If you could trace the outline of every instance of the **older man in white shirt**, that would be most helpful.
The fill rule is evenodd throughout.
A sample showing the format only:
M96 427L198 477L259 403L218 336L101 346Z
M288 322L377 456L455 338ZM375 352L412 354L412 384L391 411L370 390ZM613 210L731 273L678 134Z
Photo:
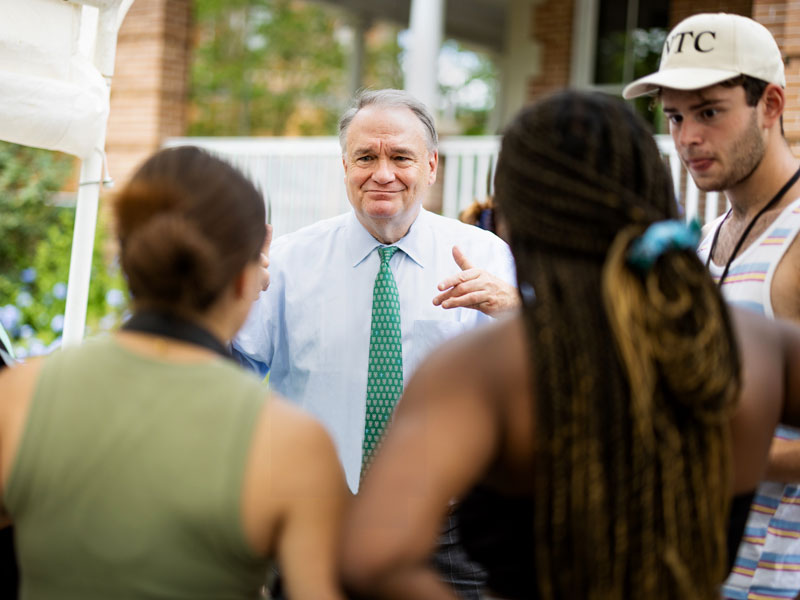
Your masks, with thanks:
M270 384L282 394L311 412L327 426L337 445L351 489L356 491L373 449L370 439L379 439L400 391L426 355L444 340L474 327L519 304L513 260L507 245L494 234L423 210L422 202L438 171L437 135L428 109L407 93L395 89L361 93L339 124L347 193L354 211L313 225L275 240L271 252L271 286L258 299L246 324L234 341L234 350L260 373L270 372ZM479 585L454 565L442 565L443 574L464 597L477 598ZM375 390L387 391L388 400L375 400ZM385 368L375 357L388 355Z

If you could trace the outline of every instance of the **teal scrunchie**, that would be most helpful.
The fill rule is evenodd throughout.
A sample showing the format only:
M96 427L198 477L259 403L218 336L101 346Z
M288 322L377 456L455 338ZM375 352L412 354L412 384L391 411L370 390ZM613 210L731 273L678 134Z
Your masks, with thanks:
M697 219L693 219L688 225L681 221L675 220L666 220L652 223L642 235L634 240L627 253L627 263L641 272L648 272L660 256L670 250L695 249L700 239L701 226Z

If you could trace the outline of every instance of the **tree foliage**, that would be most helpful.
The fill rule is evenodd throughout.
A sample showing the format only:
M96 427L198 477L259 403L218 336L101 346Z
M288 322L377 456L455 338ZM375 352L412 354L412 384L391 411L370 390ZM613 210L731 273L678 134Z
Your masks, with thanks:
M350 45L346 35L348 28L347 17L339 11L323 5L289 0L195 0L196 43L192 71L189 135L330 135L335 133L338 116L349 101L349 61ZM387 35L372 35L367 38L364 84L369 87L398 87L402 86L401 51L395 30Z
M303 4L287 0L195 0L195 19L197 43L192 71L192 113L190 133L194 135L284 135L293 128L302 133L330 133L346 91L346 50L336 37L336 19L320 6Z
M8 332L20 357L43 353L58 346L62 329L74 224L74 208L54 204L53 200L57 191L61 189L74 168L74 161L69 157L51 152L0 142L0 267L0 321ZM107 236L105 223L102 219L98 224L92 268L87 316L88 332L109 328L117 323L126 303L121 276L116 265L108 266L105 240Z

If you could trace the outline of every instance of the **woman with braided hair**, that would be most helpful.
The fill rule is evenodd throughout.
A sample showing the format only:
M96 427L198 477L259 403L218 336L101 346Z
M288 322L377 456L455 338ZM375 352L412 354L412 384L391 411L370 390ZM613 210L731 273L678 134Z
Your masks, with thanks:
M772 432L777 422L800 423L800 329L728 309L694 251L698 232L677 222L671 182L646 125L622 102L600 94L568 91L522 110L504 135L496 177L496 199L516 261L523 308L519 315L450 343L428 361L408 385L381 452L364 483L349 517L341 561L345 580L354 592L381 598L453 598L430 570L428 559L439 523L457 498L464 547L488 570L487 593L496 598L599 599L719 598L718 588L729 568L726 534L732 502L746 514L748 499L762 475ZM730 537L734 549L742 528L740 514Z

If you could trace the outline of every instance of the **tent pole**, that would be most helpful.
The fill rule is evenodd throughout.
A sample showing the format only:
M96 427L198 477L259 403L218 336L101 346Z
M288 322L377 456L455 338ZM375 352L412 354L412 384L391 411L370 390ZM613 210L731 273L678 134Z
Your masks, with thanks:
M98 211L100 187L104 176L104 157L103 150L105 146L107 123L103 123L100 134L98 150L85 159L81 166L80 181L76 205L76 211L65 312L65 322L61 346L66 347L79 344L84 336L91 272L92 258ZM118 28L120 24L119 4L113 4L100 10L98 18L97 37L95 43L94 64L105 78L110 90L114 66ZM132 2L124 1L123 17Z
M103 176L103 159L100 152L95 152L81 164L80 181L76 205L76 213L71 254L65 313L65 320L61 346L66 347L79 344L84 335L95 233L99 202L100 183Z

